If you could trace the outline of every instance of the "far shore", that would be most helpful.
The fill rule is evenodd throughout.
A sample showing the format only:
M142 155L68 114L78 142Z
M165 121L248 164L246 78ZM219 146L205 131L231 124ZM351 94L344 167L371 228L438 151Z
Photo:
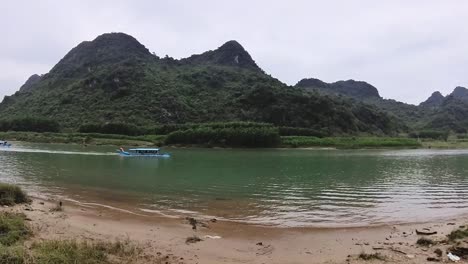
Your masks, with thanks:
M41 240L56 239L60 240L77 239L85 241L110 241L128 239L140 245L148 258L160 261L155 263L303 263L427 263L428 258L447 261L446 252L456 244L447 240L448 233L468 223L468 218L464 217L429 223L388 225L372 227L340 228L280 228L251 225L219 220L191 220L153 215L140 215L93 204L83 204L77 201L63 200L63 211L55 212L50 210L59 202L54 198L34 197L31 204L0 208L2 212L9 211L24 213L32 226L36 238ZM422 237L429 238L435 245L419 245L415 242ZM196 236L203 241L187 244L187 238ZM416 234L416 230L424 232L437 232L437 234L425 236ZM440 257L433 251L440 249L444 253ZM365 260L366 255L377 259Z
M468 149L468 140L460 139L450 139L446 141L440 140L418 140L401 137L389 137L349 136L347 137L331 137L327 138L303 137L281 137L281 143L277 146L269 149L374 149L464 149ZM91 145L113 146L160 147L183 148L238 148L238 147L214 145L204 144L205 145L193 144L178 144L164 145L164 135L131 136L110 134L84 133L53 133L47 132L43 133L29 132L0 132L0 140L15 141L37 143L54 143L80 145L86 146Z

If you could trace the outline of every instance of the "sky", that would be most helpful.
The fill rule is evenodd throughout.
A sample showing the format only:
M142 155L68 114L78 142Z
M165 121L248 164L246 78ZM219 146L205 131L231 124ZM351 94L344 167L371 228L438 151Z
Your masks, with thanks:
M352 79L365 81L375 86L383 97L414 104L424 101L435 90L447 95L457 86L468 87L468 2L464 0L349 0L305 1L241 0L231 1L209 0L186 1L178 0L101 0L97 1L83 0L77 1L49 0L35 1L2 1L0 15L0 99L17 91L30 75L47 73L68 51L83 41L92 40L101 34L109 32L124 32L133 36L157 55L181 58L215 49L229 40L236 40L243 45L260 67L273 76L288 84L293 85L303 78L316 78L329 82Z

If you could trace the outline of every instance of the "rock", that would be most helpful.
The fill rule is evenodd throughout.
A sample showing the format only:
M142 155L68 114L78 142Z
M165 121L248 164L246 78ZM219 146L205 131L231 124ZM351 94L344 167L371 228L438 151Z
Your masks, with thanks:
M39 202L40 205L44 205L46 203L42 202Z
M437 248L434 252L438 257L441 257L443 253L441 249Z
M427 259L425 260L432 262L440 262L441 260L437 258L431 257L427 257Z
M257 246L263 246L263 243L261 242L256 243Z
M210 222L215 223L218 221L216 220L218 219L214 218L210 220Z
M411 254L407 254L406 257L410 259L414 259L415 257L415 255Z

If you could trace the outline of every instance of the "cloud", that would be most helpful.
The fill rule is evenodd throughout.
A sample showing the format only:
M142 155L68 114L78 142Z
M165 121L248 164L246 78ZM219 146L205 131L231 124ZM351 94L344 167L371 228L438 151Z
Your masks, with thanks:
M125 32L134 36L152 51L161 56L168 55L178 58L216 48L227 40L236 39L245 47L264 70L288 84L294 84L303 77L316 77L329 82L345 79L364 80L376 86L384 97L417 104L437 89L446 95L457 85L468 86L468 54L464 45L468 40L468 2L460 0L447 1L429 0L405 1L401 0L309 1L252 1L242 0L231 2L209 0L187 1L178 0L166 1L125 1L121 0L83 1L20 1L3 3L0 19L3 40L0 44L0 96L13 93L31 74L47 72L72 48L84 40L91 40L104 32Z

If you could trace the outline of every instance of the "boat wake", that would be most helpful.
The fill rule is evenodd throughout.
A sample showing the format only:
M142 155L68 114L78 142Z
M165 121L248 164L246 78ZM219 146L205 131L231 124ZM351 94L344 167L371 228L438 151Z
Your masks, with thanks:
M13 148L9 147L11 148L2 148L1 147L0 152L10 152L31 153L41 153L54 154L75 155L89 155L102 156L117 155L113 152L90 152L70 151L51 150L37 149L17 148Z

